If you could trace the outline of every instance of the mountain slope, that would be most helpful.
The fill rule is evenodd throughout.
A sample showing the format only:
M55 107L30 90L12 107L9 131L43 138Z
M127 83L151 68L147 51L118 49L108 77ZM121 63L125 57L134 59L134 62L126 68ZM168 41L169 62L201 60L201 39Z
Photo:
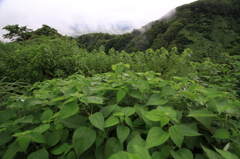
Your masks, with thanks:
M209 57L217 59L220 53L227 52L231 54L239 54L238 50L240 49L240 0L198 0L198 1L176 8L177 13L174 18L169 21L161 19L150 23L142 28L123 35L110 35L105 37L102 32L100 38L98 33L88 34L78 37L78 42L84 45L89 50L98 48L99 46L104 45L107 51L112 47L119 51L124 50L127 52L143 51L149 48L156 49L163 47L170 49L176 46L180 52L187 48L192 49L195 54L193 58L197 61L205 57ZM147 27L146 31L142 32Z

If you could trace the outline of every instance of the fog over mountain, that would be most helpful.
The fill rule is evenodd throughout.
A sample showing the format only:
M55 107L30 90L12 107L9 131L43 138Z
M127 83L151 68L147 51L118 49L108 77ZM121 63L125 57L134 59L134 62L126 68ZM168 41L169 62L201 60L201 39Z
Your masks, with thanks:
M58 30L62 35L68 35L83 34L93 32L107 32L113 34L120 34L132 31L134 28L138 29L152 21L159 19L170 11L178 6L195 1L197 0L169 0L167 1L151 0L145 2L141 2L134 0L126 0L118 1L104 0L100 1L96 0L81 1L77 0L34 0L36 1L28 0L0 0L0 28L2 28L7 25L19 24L21 26L28 26L28 28L34 29L40 28L42 24L46 24ZM0 29L0 41L2 39L2 34L6 34L5 30Z

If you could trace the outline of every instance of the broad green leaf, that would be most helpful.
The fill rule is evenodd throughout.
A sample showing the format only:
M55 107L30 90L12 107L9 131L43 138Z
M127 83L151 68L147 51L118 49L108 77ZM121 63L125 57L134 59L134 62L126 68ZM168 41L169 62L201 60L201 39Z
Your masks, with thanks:
M18 142L20 152L21 151L25 153L26 153L26 151L30 143L31 139L30 135L22 135L24 136L19 136L17 140Z
M61 131L57 130L55 130L55 131L47 133L45 134L44 132L44 138L45 136L48 145L50 146L54 146L55 145L60 141L61 137Z
M126 91L124 89L120 89L120 91L119 89L116 96L117 100L117 104L118 103L126 96Z
M110 156L108 159L129 159L128 153L124 151L120 151ZM141 159L141 158L140 157L140 159Z
M131 96L138 99L143 100L143 98L140 92L136 91L134 91L130 93L129 92L130 96Z
M19 149L19 147L17 143L18 142L15 142L9 145L7 150L5 152L1 159L14 159Z
M119 141L117 138L113 137L109 138L108 139L105 146L105 157L107 158L109 157L113 154L123 150L123 146Z
M146 118L152 121L161 121L162 119L163 114L164 116L164 112L163 111L158 109L153 109L155 110L152 110L148 112L147 113L145 116Z
M117 127L117 136L121 144L123 144L123 143L126 139L128 136L130 132L130 130L127 126L119 125Z
M191 151L189 149L183 148L175 152L171 150L171 152L170 150L171 154L174 158L175 159L193 159L193 155Z
M151 157L147 149L143 147L136 145L134 145L132 146L135 153L136 154L140 156L141 156L142 159L151 159Z
M164 132L160 127L153 127L149 130L146 140L145 148L148 149L153 147L158 146L162 144L169 138L169 134Z
M116 66L115 71L116 76L117 75L121 74L124 69L124 67L118 66Z
M105 144L104 146L102 145L98 147L95 149L95 159L105 159L105 152L104 154L105 148Z
M49 157L48 151L44 148L42 149L41 149L37 151L30 154L27 159L48 159Z
M181 127L183 135L186 136L200 136L201 134L194 130L190 127L186 125L182 124L178 126L180 126Z
M103 97L93 96L89 96L87 97L86 98L88 103L101 104L103 104Z
M71 151L67 154L66 159L76 159L76 155L74 151Z
M164 86L162 90L161 95L162 97L165 96L173 95L175 93L175 89L170 85L168 84Z
M62 123L68 128L73 128L75 129L81 126L86 126L85 123L86 125L86 120L88 120L88 118L89 117L78 114L76 114L72 116L64 119L60 121L62 122L60 123Z
M0 112L0 125L10 119L15 115L15 111L9 108L8 108L4 109L4 110Z
M223 99L218 99L216 103L216 107L219 114L220 114L226 110L227 108L228 110L228 104L227 99L221 98Z
M83 152L84 152L92 146L95 141L96 137L96 132L93 130L89 128L85 127L82 126L75 130L73 134L72 141L74 148L75 151L78 158Z
M68 147L68 143L64 143L60 145L55 147L51 150L51 153L55 155L59 155L66 151Z
M59 117L60 119L64 119L69 117L77 113L78 113L79 109L79 107L77 103L77 100L75 100L71 102L65 104L60 107L61 110L59 112Z
M122 113L126 116L130 116L132 115L136 112L135 108L131 107L125 107L122 109Z
M26 100L25 98L24 104L25 102L25 107L28 108L30 107L39 105L43 103L41 100L33 98L27 98Z
M109 117L105 122L105 128L113 126L119 123L119 119L117 117L113 116Z
M82 90L84 94L86 94L88 97L91 93L91 92L89 88L89 86L85 85L83 87L82 85Z
M25 116L14 121L13 124L20 123L28 123L33 124L33 115L29 115Z
M194 118L207 128L210 129L211 124L212 122L212 118L210 117L217 117L217 115L210 111L208 110L202 109L200 110L196 110L191 112L188 116L188 117L192 117Z
M221 139L226 139L230 137L230 133L225 129L219 128L221 129L216 130L213 137Z
M46 143L47 142L45 138L42 134L37 132L33 132L31 135L32 141L39 143Z
M239 157L234 154L230 153L232 152L222 150L215 148L218 153L223 157L226 159L239 159Z
M42 113L42 114L40 118L40 119L42 122L46 122L50 120L50 119L53 115L53 111L50 109L46 110Z
M176 145L180 148L181 148L182 143L184 139L184 137L181 126L177 125L174 125L169 128L169 133L170 137Z
M167 103L169 101L166 99L161 97L160 94L153 94L149 99L146 105L162 105Z
M94 114L89 116L89 119L92 124L96 127L103 131L104 131L104 116L101 114L103 113L97 112Z
M198 95L189 91L182 91L178 93L186 95L189 97L193 99L198 99Z
M145 142L144 138L143 140L142 138L139 133L140 132L134 132L132 133L128 136L133 138L128 142L127 147L127 151L130 153L134 153L133 145L135 145L139 146L144 147L146 142Z
M145 90L149 88L149 82L148 81L140 80L138 82L138 87L141 93L143 93Z
M37 127L38 128L33 129L33 132L43 133L44 132L50 128L50 124L43 124Z
M201 145L201 147L202 147L204 151L207 155L209 159L223 159L219 154L209 149L208 149ZM229 159L230 159L230 158L229 157Z
M170 118L170 119L175 121L179 123L180 122L176 119L177 115L176 111L171 108L172 107L166 106L158 106L157 109L162 110L165 114L164 115Z
M130 119L127 115L125 118L125 120L126 124L130 126L132 129L134 127L132 122L131 117Z
M12 133L8 131L7 131L0 133L0 146L1 146L7 143L12 140L13 136L12 138Z
M105 107L101 108L100 113L102 113L104 117L106 117L118 106L116 105L111 105L107 106L103 106Z

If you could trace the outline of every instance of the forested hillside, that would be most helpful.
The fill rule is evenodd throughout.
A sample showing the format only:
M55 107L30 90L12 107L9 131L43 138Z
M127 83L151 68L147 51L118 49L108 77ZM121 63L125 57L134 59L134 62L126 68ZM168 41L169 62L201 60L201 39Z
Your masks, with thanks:
M133 32L121 35L112 35L100 33L96 33L84 35L77 37L78 42L82 44L90 51L104 45L107 51L112 48L112 47L119 51L124 50L128 52L144 51L149 48L156 49L163 47L170 49L176 46L181 53L185 48L189 48L193 50L195 54L194 57L197 62L205 57L210 57L214 59L218 58L219 53L224 52L228 52L232 55L237 54L240 47L240 17L239 19L240 11L240 1L236 0L200 0L195 2L181 6L176 8L177 12L174 18L169 21L158 20L151 23L151 27L145 32L140 31L145 29L134 30Z

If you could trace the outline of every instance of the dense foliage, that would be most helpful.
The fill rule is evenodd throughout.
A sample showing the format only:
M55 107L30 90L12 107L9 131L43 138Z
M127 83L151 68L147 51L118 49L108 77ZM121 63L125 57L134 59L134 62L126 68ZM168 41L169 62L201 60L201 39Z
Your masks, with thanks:
M176 16L170 21L156 21L145 26L145 33L138 30L122 35L112 35L100 33L89 34L75 38L61 36L56 30L46 25L35 31L16 25L6 27L10 32L4 36L17 40L9 43L0 42L0 159L16 159L20 158L35 159L75 159L79 158L94 159L201 159L209 158L234 159L240 159L240 106L240 57L238 47L240 29L235 13L239 13L239 1L235 0L200 0L191 4L179 7ZM221 9L220 13L215 11Z

